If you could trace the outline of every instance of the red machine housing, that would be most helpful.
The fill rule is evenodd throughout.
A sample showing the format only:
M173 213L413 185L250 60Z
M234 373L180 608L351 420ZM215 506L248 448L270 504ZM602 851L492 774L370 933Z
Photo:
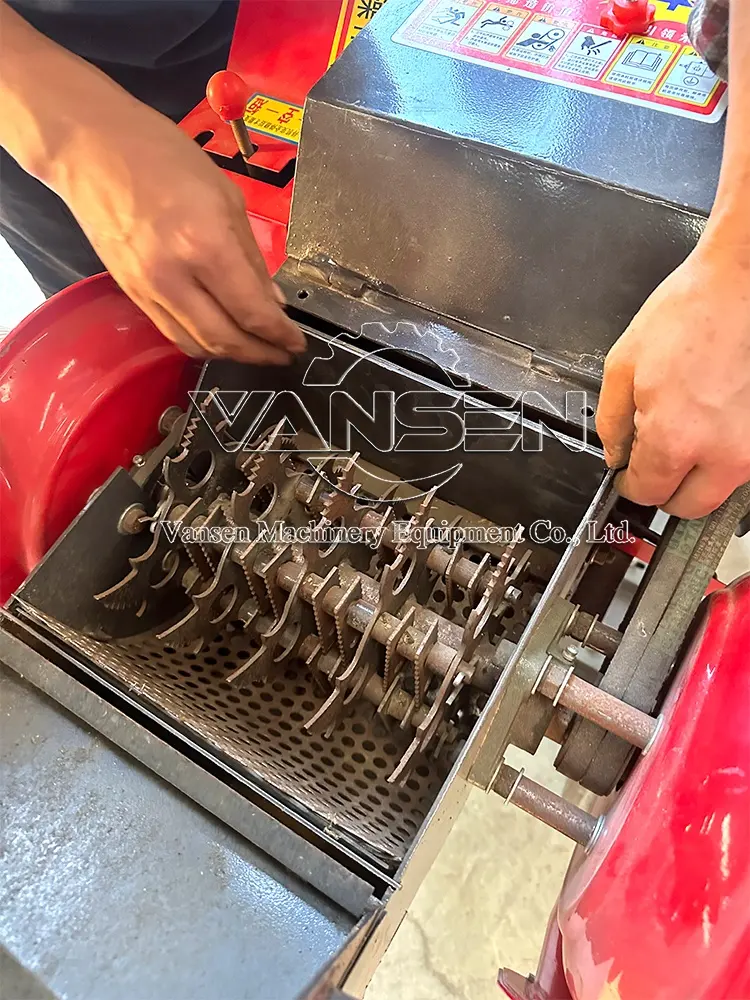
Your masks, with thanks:
M550 927L536 980L519 993L506 986L507 995L550 1000L602 1000L724 1000L750 996L750 813L748 791L750 760L750 578L710 596L703 623L685 658L667 704L661 732L628 781L595 848L569 876ZM8 336L0 349L0 499L3 515L3 544L0 553L0 600L6 600L111 471L153 446L157 418L170 404L183 403L196 379L195 365L169 344L105 274L68 288L35 311ZM344 44L352 0L308 0L302 3L243 0L229 63L256 93L297 108ZM292 190L231 173L246 198L249 219L271 273L283 263ZM230 126L219 119L204 100L181 124L192 137L211 132L205 149L230 158L237 152ZM296 154L296 144L255 131L256 165L280 172Z
M708 598L705 619L685 656L664 708L664 724L649 752L641 758L609 814L603 834L587 859L571 873L561 895L558 911L566 976L574 1000L597 1000L608 996L631 1000L735 1000L750 996L750 645L750 576Z
M69 287L38 308L11 333L0 349L0 507L2 511L2 544L0 548L0 601L5 601L82 508L91 494L118 466L129 467L135 455L157 444L157 425L160 414L172 403L184 403L200 369L161 336L144 314L120 291L108 274L102 274Z

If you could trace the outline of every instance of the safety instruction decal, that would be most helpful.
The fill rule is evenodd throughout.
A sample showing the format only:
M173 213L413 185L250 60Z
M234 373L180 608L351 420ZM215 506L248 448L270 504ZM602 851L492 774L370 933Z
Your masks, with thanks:
M338 58L347 46L357 35L362 28L366 26L385 4L387 0L341 0L341 8L329 60L329 66Z
M495 3L484 0L423 0L393 36L394 42L485 65L504 72L543 79L547 82L708 122L719 121L727 105L727 88L691 46L687 33L687 22L693 0L655 0L656 18L646 34L620 38L600 25L601 0L504 0Z
M244 118L245 123L249 129L295 144L299 143L302 121L303 107L279 100L264 94L257 93L252 95L246 107Z
M249 129L295 144L299 144L304 107L283 101L262 93L254 93L246 106L244 118L245 123ZM329 60L329 66L336 60L347 46L385 4L387 0L341 0L341 6Z

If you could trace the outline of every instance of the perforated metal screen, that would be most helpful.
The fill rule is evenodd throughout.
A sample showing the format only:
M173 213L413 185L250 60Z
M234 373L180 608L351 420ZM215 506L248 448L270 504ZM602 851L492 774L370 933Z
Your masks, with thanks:
M302 726L325 700L325 693L303 664L295 660L268 680L229 685L225 679L250 656L245 634L228 630L195 654L167 647L153 640L121 645L97 642L47 619L45 623L70 645L85 654L122 685L215 747L242 773L257 776L314 813L330 831L345 831L382 859L400 860L421 824L446 775L448 765L440 759L419 765L403 786L388 784L387 779L412 739L413 731L402 732L396 722L378 717L374 707L360 701L342 717L329 739L306 734Z

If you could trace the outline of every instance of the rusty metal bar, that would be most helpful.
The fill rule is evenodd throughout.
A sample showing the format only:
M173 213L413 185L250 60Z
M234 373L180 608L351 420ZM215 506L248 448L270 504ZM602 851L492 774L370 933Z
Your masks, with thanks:
M503 763L491 788L505 799L564 835L585 847L591 843L600 821L597 818L532 780L525 777L523 772Z
M471 662L465 662L463 667L477 688L488 694L492 691L502 669L501 664L494 664L490 658L473 656ZM426 659L426 666L434 673L444 677L455 661L460 643L455 648L438 640L430 649ZM347 611L346 618L348 624L359 632L364 633L377 609L371 602L362 599L352 602ZM411 662L415 660L417 652L425 634L420 628L408 627L396 646L396 652ZM401 619L387 613L381 613L373 628L372 637L382 645L386 644L390 636L401 624ZM290 592L304 572L303 566L290 560L279 567L276 581L283 590ZM318 574L307 574L300 585L299 597L312 604L312 596L322 581ZM323 600L324 611L333 616L336 606L344 592L340 586L332 586ZM436 614L430 617L436 618L449 629L458 628ZM369 579L373 588L377 588L377 583L360 572L359 577L365 581Z
M581 642L586 646L608 656L614 655L622 639L622 634L617 630L599 621L597 617L583 611L578 610L569 627L568 632L571 637Z
M451 571L451 578L454 584L465 589L473 583L477 592L481 592L489 583L492 573L491 569L481 573L478 580L474 580L477 570L477 563L463 556L457 560ZM436 543L428 554L427 563L428 568L443 577L451 561L452 553ZM311 476L303 475L299 477L295 492L296 498L302 502L307 502L315 482ZM363 530L376 531L380 528L382 515L373 510L364 514L360 525ZM382 536L382 544L391 549L397 547L392 527L386 527ZM313 506L321 507L326 494L321 494Z
M623 739L639 749L644 749L654 736L658 723L656 719L576 676L559 664L551 661L538 687L540 693Z

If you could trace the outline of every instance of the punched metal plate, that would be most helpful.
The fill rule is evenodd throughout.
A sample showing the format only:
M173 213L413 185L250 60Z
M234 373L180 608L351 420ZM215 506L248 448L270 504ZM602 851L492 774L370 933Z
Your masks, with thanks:
M312 811L330 834L347 835L382 863L396 864L403 858L448 773L448 762L439 758L418 765L404 785L391 785L386 780L407 748L414 734L401 731L395 721L381 719L374 707L358 702L344 715L329 738L308 735L301 726L324 703L326 694L301 661L292 661L268 680L229 685L225 679L250 656L245 633L228 629L196 654L172 648L152 639L115 644L95 641L43 615L38 618L68 645L83 654L120 685L214 747L240 772L263 780L302 807Z

